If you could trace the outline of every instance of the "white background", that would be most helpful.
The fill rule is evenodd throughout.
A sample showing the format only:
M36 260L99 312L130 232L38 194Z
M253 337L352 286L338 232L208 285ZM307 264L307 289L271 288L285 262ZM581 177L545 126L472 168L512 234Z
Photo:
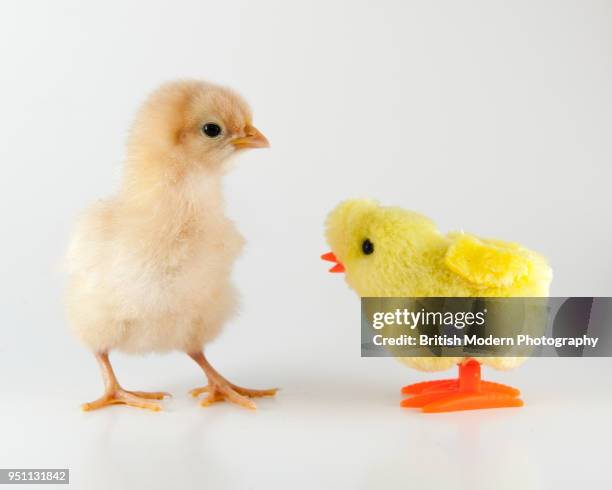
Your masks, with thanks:
M71 467L72 488L213 488L217 489L330 488L571 488L580 482L591 482L590 488L610 488L612 394L609 359L535 359L513 373L484 372L488 377L523 389L525 409L430 415L399 409L401 385L433 377L410 370L390 359L360 359L359 298L318 259L325 250L322 221L337 202L348 197L371 197L428 214L446 231L460 228L485 236L518 241L549 256L555 271L554 295L612 295L610 167L612 163L612 3L604 1L426 2L299 2L151 1L143 2L3 1L0 5L0 218L2 255L0 365L0 467ZM75 215L92 200L110 195L118 182L126 133L137 105L161 82L180 77L204 78L234 86L253 104L256 125L270 138L272 149L245 154L226 183L228 210L249 242L234 275L244 298L241 314L208 350L211 361L234 382L255 387L281 386L277 399L259 401L259 412L250 413L224 403L204 410L185 393L205 380L187 356L113 357L120 381L128 388L169 390L176 396L157 414L120 406L92 413L79 412L79 404L101 395L102 385L93 357L70 337L63 317L61 260Z

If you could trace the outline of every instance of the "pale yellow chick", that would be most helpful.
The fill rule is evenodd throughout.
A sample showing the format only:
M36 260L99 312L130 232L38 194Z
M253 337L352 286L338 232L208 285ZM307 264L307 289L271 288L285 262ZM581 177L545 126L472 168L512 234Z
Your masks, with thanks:
M209 392L202 405L225 399L249 408L256 408L250 397L273 395L276 390L252 390L235 386L217 373L204 356L202 347L216 337L236 308L237 294L230 280L232 266L245 241L225 214L221 184L229 159L242 149L268 147L267 139L252 125L252 114L246 102L231 90L202 81L179 81L164 85L150 96L138 113L129 138L122 185L115 197L97 203L86 211L77 225L67 256L69 279L67 294L67 313L76 335L95 355L100 365L105 385L105 394L96 401L82 405L85 411L113 404L122 404L155 410L161 407L151 399L163 399L167 392L150 393L127 391L118 384L107 355L113 349L136 354L177 350L185 352L201 366L208 379L208 386L191 391L194 396Z

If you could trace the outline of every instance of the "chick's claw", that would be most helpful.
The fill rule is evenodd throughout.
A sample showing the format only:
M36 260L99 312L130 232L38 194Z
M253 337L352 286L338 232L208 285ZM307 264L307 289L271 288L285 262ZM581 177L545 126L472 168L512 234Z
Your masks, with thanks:
M206 386L198 388L193 389L189 391L189 393L193 398L197 397L203 393L205 393L209 391L209 388L207 384Z
M230 383L231 388L239 394L245 396L253 398L256 397L270 397L275 396L278 390L277 388L269 389L251 389L238 386Z
M141 398L149 399L162 400L167 397L170 398L172 397L172 394L168 392L153 392L133 391L129 391L131 394Z

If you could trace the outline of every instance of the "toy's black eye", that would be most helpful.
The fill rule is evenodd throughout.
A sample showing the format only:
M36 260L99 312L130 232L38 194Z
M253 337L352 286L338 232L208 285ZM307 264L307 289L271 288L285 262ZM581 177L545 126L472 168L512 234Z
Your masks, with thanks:
M374 245L369 239L365 239L362 244L362 250L365 255L369 255L373 253L374 251Z
M202 132L207 136L211 138L214 138L221 134L222 130L220 126L218 124L214 123L207 123L202 126Z

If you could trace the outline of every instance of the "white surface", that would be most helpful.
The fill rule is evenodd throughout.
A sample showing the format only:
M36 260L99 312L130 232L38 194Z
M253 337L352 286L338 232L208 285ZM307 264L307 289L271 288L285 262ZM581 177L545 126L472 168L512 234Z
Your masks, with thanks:
M318 257L326 249L321 233L325 215L341 198L363 195L421 211L435 219L444 230L461 228L486 236L517 240L549 256L555 270L554 295L612 295L610 164L612 157L612 47L610 2L216 2L54 2L4 1L0 6L1 116L0 222L2 226L2 337L0 344L0 467L71 467L73 488L347 488L572 488L585 481L604 489L612 483L608 461L611 448L612 360L533 360L513 373L486 372L486 377L523 388L527 405L524 409L429 416L398 409L400 385L431 377L407 370L392 360L359 358L359 302L338 276L329 276ZM246 385L283 387L276 400L263 400L255 415L224 404L203 411L184 392L204 382L195 365L179 354L142 358L114 357L120 381L130 389L167 389L176 395L159 415L121 407L88 414L79 413L78 404L97 397L102 389L94 359L67 335L61 304L62 276L58 269L74 215L90 201L109 194L116 185L127 129L138 102L161 81L179 77L205 77L235 87L253 104L256 125L268 136L274 148L245 155L227 182L228 209L250 243L234 274L243 296L242 313L209 350L211 361L229 378Z
M170 389L176 397L163 403L167 411L154 413L119 407L93 413L78 412L77 401L98 396L97 372L88 363L77 376L71 376L68 367L61 371L67 376L50 386L39 386L34 375L26 384L5 392L0 407L3 443L0 458L4 467L71 467L71 478L74 488L147 488L284 489L334 488L369 489L431 488L508 489L575 488L577 484L587 484L587 488L609 488L612 479L609 463L611 431L609 419L612 407L609 384L609 361L596 360L534 359L514 374L486 373L489 378L513 383L524 389L525 408L430 415L398 408L400 385L425 377L404 371L398 363L388 359L356 359L352 351L336 357L347 362L347 369L337 369L333 363L314 356L319 368L312 369L302 354L302 366L289 366L274 354L267 360L256 354L248 366L224 369L235 379L246 384L263 386L265 380L283 387L276 400L261 401L256 414L222 404L203 410L185 392L202 382L194 366L175 356L133 360L116 363L126 386L142 389Z
M423 488L510 489L575 488L577 484L587 484L587 488L609 488L612 478L609 462L611 434L609 419L612 406L608 360L534 359L516 373L485 373L489 378L521 386L527 404L524 408L430 415L398 408L400 385L427 377L408 372L391 359L355 359L354 352L348 351L334 357L346 364L342 369L316 353L312 362L303 353L294 365L275 352L265 360L259 352L242 362L234 360L224 371L234 379L248 385L278 384L283 388L276 399L260 401L256 414L223 403L203 410L185 392L201 383L201 376L188 361L177 356L118 361L116 365L127 388L172 390L176 397L164 403L166 411L154 414L120 406L93 413L79 413L76 402L99 395L96 368L84 358L81 372L70 374L78 365L45 368L63 376L53 384L40 384L40 378L51 383L49 376L27 376L26 384L9 389L0 405L3 443L0 458L4 467L71 467L71 480L75 488L94 489L124 488L307 489L313 488L398 489L415 486Z

